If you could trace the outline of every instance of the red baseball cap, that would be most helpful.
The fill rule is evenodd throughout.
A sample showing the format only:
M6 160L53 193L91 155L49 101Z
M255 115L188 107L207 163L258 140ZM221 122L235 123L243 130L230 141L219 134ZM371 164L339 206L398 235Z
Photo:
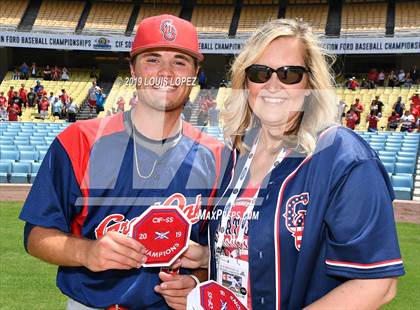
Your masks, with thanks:
M203 61L204 57L199 51L198 37L197 32L193 24L183 19L172 15L164 14L147 18L141 21L137 29L136 35L132 46L131 57L132 57L146 50L156 48L170 48L181 51L191 56L199 61Z

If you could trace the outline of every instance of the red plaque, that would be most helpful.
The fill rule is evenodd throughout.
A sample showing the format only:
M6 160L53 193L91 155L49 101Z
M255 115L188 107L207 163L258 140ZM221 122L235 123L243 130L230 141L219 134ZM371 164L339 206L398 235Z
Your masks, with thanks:
M211 280L202 283L194 290L198 290L198 296L193 293L189 296L188 305L195 309L196 309L196 302L194 301L197 297L199 300L199 308L206 310L211 309L230 310L234 309L241 310L248 310L242 303L235 295L233 292L216 282Z
M192 224L182 211L176 206L168 206L163 207L159 205L153 205L138 218L133 221L130 230L130 236L144 245L146 249L147 262L142 266L147 267L166 267L172 265L175 261L188 247L188 242L190 238L191 228Z

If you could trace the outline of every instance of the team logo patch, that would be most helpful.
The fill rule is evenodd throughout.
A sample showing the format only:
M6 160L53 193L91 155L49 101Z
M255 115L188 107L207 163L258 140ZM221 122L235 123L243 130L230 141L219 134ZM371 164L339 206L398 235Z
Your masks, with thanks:
M309 202L309 193L304 193L297 195L293 196L287 200L285 211L283 215L285 220L285 224L287 229L292 235L295 241L295 248L300 251L301 242L304 228L304 222L307 210L305 209Z
M175 26L173 25L173 21L169 19L168 19L161 21L160 30L163 37L166 41L174 41L176 38L177 34L177 30Z

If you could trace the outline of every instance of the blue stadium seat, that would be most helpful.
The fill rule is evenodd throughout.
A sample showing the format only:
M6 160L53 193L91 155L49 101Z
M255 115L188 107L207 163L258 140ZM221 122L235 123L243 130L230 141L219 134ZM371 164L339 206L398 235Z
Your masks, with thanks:
M398 163L398 161L395 165L395 173L398 174L409 174L413 175L415 170L415 166L414 164L402 163Z
M417 153L418 151L418 147L416 146L407 146L405 147L401 147L400 151L407 152L412 152Z
M45 145L45 141L43 140L31 140L30 143L30 145L35 145L33 146L40 145Z
M388 162L383 162L383 164L385 168L388 173L393 174L394 172L394 163Z
M19 132L17 136L22 137L30 137L32 134L32 132Z
M391 136L405 136L405 133L403 132L393 132L392 131Z
M397 162L400 163L406 163L410 164L415 165L416 161L416 157L413 157L409 156L411 157L401 156L397 156Z
M29 137L27 136L21 136L19 135L14 137L14 141L28 141L29 139Z
M398 154L398 156L412 157L416 157L417 156L417 152L411 152L403 151L399 151Z
M19 161L21 162L25 162L29 161L30 162L34 161L38 161L39 155L38 151L20 151L19 154Z
M39 151L39 162L43 162L42 161L44 158L47 152L48 151Z
M11 163L9 162L0 162L0 183L8 183L11 171Z
M7 151L13 151L17 150L17 146L16 146L13 144L1 144L0 146L0 150Z
M49 137L55 137L59 134L53 131L51 132L50 132L46 135Z
M31 140L42 141L44 140L44 136L30 136L29 139Z
M28 145L16 145L18 151L33 151L35 150L34 146ZM29 142L28 143L29 145Z
M38 172L40 167L41 163L37 163L33 162L31 164L31 171L29 177L30 184L31 183L33 183Z
M14 137L6 137L0 136L0 145L8 145L13 144L14 139L12 138Z
M373 143L371 142L370 144L371 148L375 150L375 151L379 151L384 150L385 146L383 144L377 143Z
M388 151L382 150L383 151L379 151L379 155L382 156L396 156L397 152L392 151Z
M398 152L400 149L399 147L393 147L385 146L385 149L383 150L388 151Z
M48 146L54 141L55 137L45 137L45 141Z
M25 139L27 140L14 140L14 145L18 146L19 145L29 145L30 143L29 144L29 139Z
M10 177L10 183L27 183L29 182L28 177L30 172L31 164L30 162L13 162L12 165L12 171Z
M2 134L2 136L7 137L13 137L17 135L18 131L4 131Z
M396 157L394 156L389 156L379 155L380 160L384 163L390 163L394 164L396 161Z
M32 135L32 137L43 137L47 135L49 133L46 131L43 131L39 132L34 132Z
M402 143L400 142L396 142L392 141L392 142L387 141L385 145L389 147L394 147L401 148Z
M32 127L22 127L21 130L21 132L28 132L32 133L34 131Z
M406 175L392 175L391 180L395 194L395 198L398 199L411 200L411 193L413 186L413 180L412 176Z

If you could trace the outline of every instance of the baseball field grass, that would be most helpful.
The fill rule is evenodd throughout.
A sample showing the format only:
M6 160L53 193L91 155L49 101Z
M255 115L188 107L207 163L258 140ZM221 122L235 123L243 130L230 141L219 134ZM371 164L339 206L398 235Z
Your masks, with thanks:
M55 285L56 267L40 261L28 255L23 248L23 223L17 218L23 203L19 202L0 202L0 218L2 223L0 227L0 309L65 309L66 297L62 295ZM383 308L387 310L402 309L420 309L420 303L420 261L420 225L414 224L399 223L397 226L400 244L406 270L406 275L400 279L397 297L388 305Z

